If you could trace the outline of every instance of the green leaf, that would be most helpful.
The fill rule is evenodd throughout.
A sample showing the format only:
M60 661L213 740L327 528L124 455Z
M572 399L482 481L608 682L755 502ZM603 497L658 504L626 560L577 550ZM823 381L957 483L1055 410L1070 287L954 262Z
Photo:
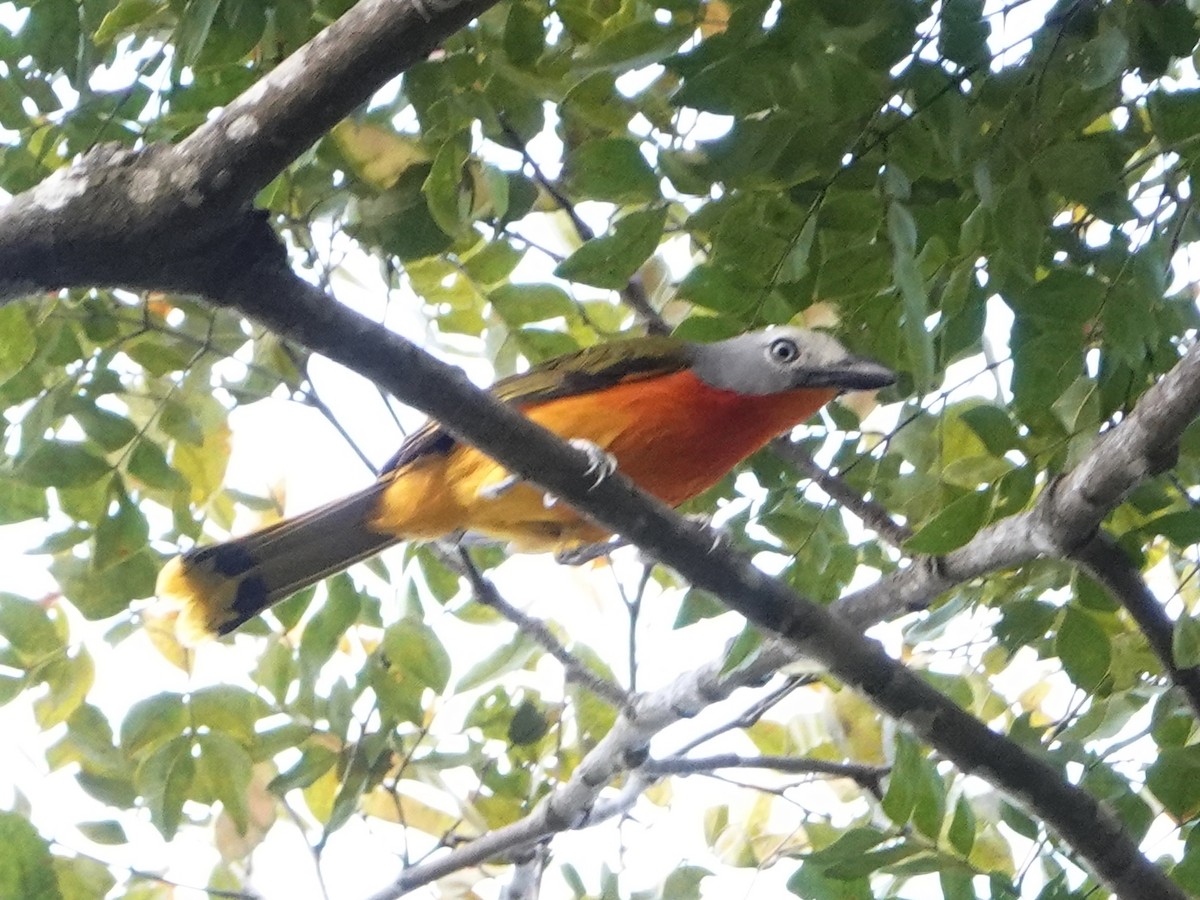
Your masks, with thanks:
M24 304L8 303L0 307L0 383L4 382L23 369L33 358L37 349L37 344Z
M72 414L89 438L107 451L115 451L125 446L137 436L138 428L124 416L96 406L81 404Z
M906 550L916 553L938 555L946 553L967 543L985 523L991 506L992 491L986 490L967 494L953 501L939 511L920 528L905 544Z
M1119 79L1128 62L1129 50L1129 40L1121 29L1108 23L1104 23L1098 36L1086 44L1079 56L1079 75L1081 87L1094 91Z
M102 519L97 525L94 538L93 565L97 571L103 571L122 562L145 549L149 533L149 527L145 517L137 506L123 497L117 505L116 510Z
M990 24L984 16L984 0L945 0L942 7L941 28L938 40L938 50L944 58L965 67L971 67L983 64L989 59L987 40L991 32Z
M143 757L182 734L190 724L183 699L179 694L163 692L139 701L132 706L122 722L120 740L122 750L130 759Z
M61 896L55 875L48 844L25 818L13 812L0 811L0 844L5 850L0 856L0 896L11 898L27 898L39 900L60 900Z
M240 833L245 833L248 826L248 789L252 773L253 761L242 745L225 734L216 731L198 736L197 743L200 751L195 772L197 787L219 800L236 825Z
M564 117L580 119L597 128L609 131L625 132L630 120L637 112L637 107L623 96L616 86L616 79L613 73L601 71L588 76L568 90L560 107Z
M95 677L95 666L90 653L81 648L71 657L59 657L41 668L39 674L48 686L49 691L34 702L35 717L40 727L45 730L67 720L84 701L93 685Z
M1200 510L1187 510L1156 517L1144 526L1149 533L1162 535L1178 547L1188 547L1200 542Z
M185 486L184 478L170 466L161 447L152 441L143 438L138 441L128 459L127 468L131 476L149 487L167 490L176 490Z
M524 746L535 744L539 741L549 732L550 724L544 713L530 699L524 699L514 712L507 731L507 738L511 745Z
M1089 429L1099 421L1100 414L1097 384L1087 377L1079 377L1071 385L1052 405L1051 409L1062 424L1068 434L1074 434L1084 429Z
M974 845L976 828L975 817L970 804L965 797L960 796L957 801L953 818L948 831L949 843L964 857L969 855Z
M960 413L959 417L983 442L989 453L996 457L1002 457L1008 450L1019 448L1022 442L1016 427L1008 413L999 407L988 404L979 404Z
M388 667L395 679L403 681L410 680L421 686L432 688L436 694L444 691L449 679L451 668L450 658L437 634L425 624L412 618L405 618L394 624L385 631L381 645L381 651Z
M1146 784L1172 817L1179 822L1190 820L1200 811L1200 746L1193 745L1184 747L1160 747L1157 756L1146 772Z
M343 572L330 578L327 583L328 595L325 602L306 624L300 641L299 660L307 677L314 680L317 672L333 654L343 634L356 620L360 612L362 599L348 575Z
M569 155L565 163L565 174L570 190L579 197L625 204L660 200L658 178L641 152L637 143L626 138L602 138L584 144Z
M1068 674L1075 683L1085 690L1094 691L1108 673L1112 655L1109 637L1093 616L1070 605L1066 611L1055 639L1055 650Z
M510 325L518 326L564 316L571 316L575 310L575 305L567 293L556 286L545 284L506 284L489 292L488 298L499 315Z
M675 868L663 883L660 894L663 900L700 900L701 896L700 884L705 878L711 876L713 872L703 867L694 865L682 865Z
M90 840L96 843L107 845L116 845L128 843L128 838L122 824L115 820L103 820L105 821L82 822L77 824L76 828Z
M610 234L588 241L557 267L554 273L559 277L603 288L623 289L641 266L656 250L663 233L667 212L664 207L630 213L617 221Z
M762 645L763 635L759 629L748 623L729 648L721 669L722 676L726 675L739 669L755 658Z
M524 251L515 248L505 240L494 240L484 244L482 248L465 259L463 265L470 277L481 285L488 286L498 284L508 277L525 256Z
M804 225L792 243L784 259L779 272L779 280L784 283L801 281L811 270L810 258L816 234L817 218L813 216L808 216Z
M393 128L382 126L374 122L345 119L330 131L329 136L347 161L353 173L367 183L381 190L391 188L410 169L430 163L431 157L419 140L411 135L397 133Z
M544 9L534 3L514 2L509 8L504 30L503 45L506 56L515 65L523 68L533 66L544 51L546 43L544 19Z
M7 524L48 517L49 506L45 490L28 484L15 478L0 475L0 524Z
M185 66L193 66L204 49L217 12L220 6L221 0L189 0L181 14L174 38L179 56L179 64Z
M469 153L458 139L445 143L435 157L432 167L422 187L429 212L441 230L448 236L457 237L465 230L470 206L470 196L464 189L463 169Z
M195 762L191 754L192 742L189 737L181 736L159 746L144 759L137 769L135 783L153 822L165 839L171 840L177 832L182 819L182 808L190 793L195 775Z
M787 888L794 895L802 900L872 900L875 896L866 877L862 877L851 880L843 880L828 875L816 864L804 863L787 882Z
M1189 155L1194 155L1197 149L1194 145L1195 138L1200 135L1200 89L1157 91L1150 94L1147 105L1157 136L1168 148L1191 151Z
M709 593L700 589L692 588L686 592L681 603L672 627L678 629L705 619L728 613L730 609Z
M1094 320L1100 310L1105 298L1105 286L1093 276L1071 269L1059 268L1052 271L1025 291L1010 292L1005 299L1019 316L1047 319L1047 325L1063 329L1074 329L1081 337L1084 323ZM1078 342L1078 337L1071 335Z
M42 487L68 488L92 485L111 471L108 462L76 443L48 440L39 443L33 451L17 466L17 474L28 483Z
M1175 665L1180 668L1191 668L1200 666L1200 621L1190 615L1183 615L1176 621L1173 633L1172 648L1172 655Z
M454 688L454 693L461 693L478 687L504 674L524 668L538 653L538 646L519 632L510 641L503 643L484 658L472 666L457 682Z
M106 897L116 883L116 879L106 865L97 860L80 856L70 858L55 856L53 861L56 878L63 900L92 900L99 897Z
M613 72L618 72L659 63L672 53L693 34L693 29L689 25L671 24L662 24L652 20L638 20L603 36L600 40L587 46L578 60L586 69L602 69Z
M300 759L289 769L274 778L269 785L269 790L281 796L294 789L308 787L314 783L334 766L338 759L338 755L327 747L313 741L302 749Z
M136 30L134 27L151 18L162 8L161 0L122 0L106 13L99 26L92 35L93 42L99 47L112 43L117 37L127 32Z
M34 666L66 649L64 640L42 605L10 593L0 593L0 635L18 652L25 665Z
M256 739L256 727L259 720L269 715L270 709L264 700L243 688L232 685L217 685L198 689L190 694L188 704L193 727L206 726L237 741L244 746L252 746Z

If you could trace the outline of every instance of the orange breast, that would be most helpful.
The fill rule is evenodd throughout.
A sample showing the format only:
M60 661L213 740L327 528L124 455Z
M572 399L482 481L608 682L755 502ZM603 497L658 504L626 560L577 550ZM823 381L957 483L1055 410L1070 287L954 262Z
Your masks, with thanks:
M802 390L763 396L749 396L710 387L688 370L675 374L624 383L603 390L550 401L523 409L531 419L563 437L585 439L615 456L619 469L641 487L671 505L677 505L705 490L772 438L806 420L837 393L832 390ZM562 504L548 505L540 490L522 484L492 496L486 489L505 480L505 470L475 449L462 445L445 457L426 458L400 470L383 496L372 526L378 530L408 537L427 538L461 530L513 541L524 549L550 549L598 540L605 534Z
M776 436L806 420L836 395L834 390L802 390L754 397L711 387L688 370L668 376L621 384L598 393L554 400L526 411L530 417L560 435L590 439L616 457L620 470L644 489L671 505L677 505L709 488L739 463Z

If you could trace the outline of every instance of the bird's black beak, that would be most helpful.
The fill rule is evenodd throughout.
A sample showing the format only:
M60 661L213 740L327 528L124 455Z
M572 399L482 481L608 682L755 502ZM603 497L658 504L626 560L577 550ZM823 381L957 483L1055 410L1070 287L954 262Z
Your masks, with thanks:
M864 357L850 356L837 363L812 370L805 386L816 387L830 387L848 391L879 389L894 384L897 378L896 373L876 361Z

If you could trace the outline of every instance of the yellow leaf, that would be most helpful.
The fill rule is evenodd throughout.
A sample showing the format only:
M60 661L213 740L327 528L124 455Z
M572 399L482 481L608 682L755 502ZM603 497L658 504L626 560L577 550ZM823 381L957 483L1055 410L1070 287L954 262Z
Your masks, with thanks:
M885 760L883 749L881 725L875 709L857 694L847 690L840 690L832 696L830 705L841 733L835 740L847 758L866 763L883 764Z
M730 12L728 4L720 0L714 0L705 5L703 18L699 27L703 38L706 39L716 34L722 33L727 29Z
M172 458L173 465L190 484L192 503L203 505L221 486L229 459L231 447L230 440L231 432L226 421L205 428L203 439L199 446L179 441L175 443Z
M1015 872L1011 847L999 833L994 825L988 824L977 835L968 858L970 864L983 872L997 872L1012 876Z
M277 772L270 763L259 763L254 768L250 783L247 788L247 803L248 819L245 833L240 833L237 826L227 812L222 811L216 821L214 828L215 844L224 861L229 862L245 859L260 845L277 818L277 800L268 790L267 786Z
M314 818L319 822L324 823L328 822L333 810L333 805L340 786L340 782L336 765L328 769L310 785L303 788L302 792L305 802Z
M404 793L394 793L379 785L361 799L361 808L367 814L386 821L407 826L439 838L455 830L460 821L459 817L438 809Z
M415 137L398 133L372 123L344 120L332 129L331 135L340 150L350 164L357 177L379 189L387 189L396 183L403 173L413 166L429 162L432 158Z
M145 631L152 645L166 661L188 674L192 672L193 652L179 641L176 631L176 625L180 610L176 607L171 607L164 602L152 606L143 612L142 619Z

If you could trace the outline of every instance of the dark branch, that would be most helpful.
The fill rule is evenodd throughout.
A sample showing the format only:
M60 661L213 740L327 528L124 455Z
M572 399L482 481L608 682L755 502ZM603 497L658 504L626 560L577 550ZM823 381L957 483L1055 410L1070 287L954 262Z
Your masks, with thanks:
M889 772L888 768L852 763L838 763L822 760L800 757L769 755L750 757L729 753L705 757L652 759L642 765L641 770L654 776L675 775L708 774L718 769L735 768L766 769L787 774L818 775L849 778L876 796L881 796L880 781Z
M1175 662L1172 649L1174 623L1147 585L1140 572L1117 541L1102 530L1071 555L1089 576L1105 587L1112 597L1124 607L1144 634L1171 681L1182 690L1195 715L1200 719L1200 667L1181 668Z

